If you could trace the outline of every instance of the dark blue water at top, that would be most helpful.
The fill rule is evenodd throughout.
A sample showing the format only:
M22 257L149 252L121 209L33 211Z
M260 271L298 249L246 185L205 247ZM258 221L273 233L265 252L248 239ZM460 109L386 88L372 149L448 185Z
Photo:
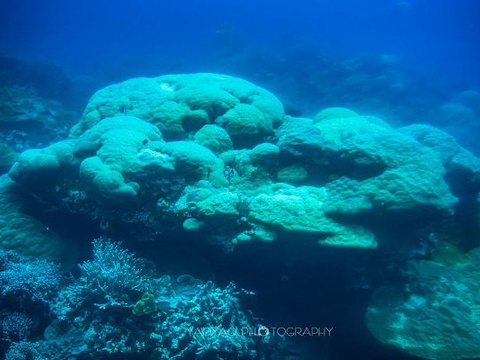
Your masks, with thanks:
M4 0L1 5L0 22L0 50L15 54L43 58L57 62L74 72L87 72L99 66L112 66L121 61L128 62L132 68L162 60L180 64L192 71L203 71L211 55L220 51L241 52L246 49L265 48L280 54L296 48L309 47L334 57L347 58L360 53L395 55L405 64L421 72L425 72L470 86L479 85L480 78L480 3L475 0L421 0L401 1L395 0L337 1L329 0L279 1L270 0L258 1L209 0L165 1L144 0L136 1L66 1Z

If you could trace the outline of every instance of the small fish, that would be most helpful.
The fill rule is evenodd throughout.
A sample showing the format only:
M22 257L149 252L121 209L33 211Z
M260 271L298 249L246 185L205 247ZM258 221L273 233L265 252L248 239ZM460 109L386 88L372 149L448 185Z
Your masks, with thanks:
M233 26L229 25L224 25L219 27L215 30L216 35L217 34L223 35L226 34L233 32L234 29Z

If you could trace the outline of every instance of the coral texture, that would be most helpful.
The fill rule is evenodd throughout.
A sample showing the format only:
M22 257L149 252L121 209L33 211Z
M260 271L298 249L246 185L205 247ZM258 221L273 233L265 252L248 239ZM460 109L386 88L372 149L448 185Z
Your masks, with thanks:
M43 149L29 150L21 154L9 173L11 178L61 211L84 215L102 223L107 232L119 223L137 225L148 233L158 234L167 231L193 231L221 241L228 248L248 240L269 241L288 238L313 240L322 245L371 249L378 245L376 222L364 219L383 219L394 224L422 219L437 219L454 214L458 202L474 202L479 189L480 162L446 133L423 124L395 129L379 118L359 115L351 110L342 108L323 109L314 120L285 116L280 102L269 92L241 79L215 74L192 74L133 79L98 91L91 99L80 122L73 128L69 138Z

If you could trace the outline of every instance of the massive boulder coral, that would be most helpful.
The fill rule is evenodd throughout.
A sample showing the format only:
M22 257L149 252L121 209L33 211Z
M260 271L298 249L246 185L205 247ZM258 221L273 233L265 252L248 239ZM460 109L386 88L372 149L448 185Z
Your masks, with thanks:
M185 138L205 125L215 123L225 128L237 145L257 143L273 134L273 130L282 121L284 114L282 104L273 94L244 80L224 75L201 73L188 75L170 75L153 78L143 78L133 79L106 88L97 92L92 98L86 108L81 120L72 130L72 135L76 136L80 135L104 118L120 115L134 116L156 125L168 140Z
M446 264L438 262L424 260L411 262L408 269L409 280L406 285L406 291L392 288L382 288L377 291L372 302L366 314L366 319L368 327L374 336L382 342L393 346L405 352L425 359L443 360L471 359L480 357L480 302L478 294L478 286L480 255L480 248L476 248L455 264Z
M155 126L133 117L121 116L105 119L76 139L59 142L44 149L34 149L25 151L10 172L10 177L25 186L33 188L47 188L54 184L59 178L72 176L77 176L95 197L112 201L126 201L137 196L138 185L135 181L137 175L167 171L173 171L172 159L166 156L160 157L150 147L162 141L161 134ZM149 147L144 147L144 142L152 141Z
M18 158L18 154L9 146L5 144L1 143L0 144L0 174L2 174L8 171L13 164L14 163L15 163Z
M169 177L180 176L191 181L196 181L209 178L212 183L226 184L223 174L223 163L208 149L191 141L176 141L167 143L163 141L160 131L153 125L137 118L128 116L116 116L116 117L104 119L80 136L57 143L44 149L34 149L24 152L10 171L11 178L27 187L41 189L51 189L58 179L75 177L82 185L82 189L103 206L140 204L140 200L144 200L148 203L162 195L162 182L167 181ZM63 193L62 189L57 188L57 196ZM63 189L67 192L72 189Z
M224 190L217 190L205 184L199 185L195 187L187 188L184 197L180 198L175 207L176 211L188 212L189 217L184 224L184 229L191 231L219 232L235 243L254 240L270 242L280 237L286 238L293 237L299 240L312 241L322 245L362 248L375 248L377 244L373 232L361 226L345 225L330 218L324 213L325 204L328 200L325 189L306 186L296 188L287 184L276 184L269 186L265 186L255 191L236 192Z
M215 74L193 74L134 79L102 89L93 96L80 121L72 130L69 138L43 149L30 150L23 153L10 171L10 178L62 212L79 213L100 223L101 229L110 233L119 223L123 229L134 224L137 237L142 229L148 238L165 231L193 231L229 246L251 240L267 241L294 238L298 241L312 241L327 246L374 248L377 244L375 218L379 217L393 223L439 218L453 214L459 201L475 199L478 192L478 176L479 160L458 145L447 135L435 129L421 126L395 129L377 117L359 115L349 109L335 108L322 110L313 120L284 116L281 103L269 92L241 79ZM432 137L446 141L447 148L439 149Z
M0 177L0 249L15 251L23 255L37 258L41 258L56 261L62 260L63 252L66 246L65 242L53 231L48 226L26 212L27 204L31 201L20 186L4 175Z
M427 125L417 124L400 128L399 131L413 137L423 145L433 150L445 168L446 172L445 176L451 189L456 195L468 200L472 201L480 191L480 163L474 155L459 145L457 141L453 137L439 129Z
M335 221L327 216L324 209L325 205L329 201L327 192L322 188L304 186L299 188L289 187L276 191L271 194L259 194L252 199L249 208L249 219L254 223L282 233L309 236L316 240L321 244L336 246L343 246L361 248L375 248L377 244L373 233L367 229L360 226L347 226ZM259 235L252 231L252 235Z
M337 110L328 113L328 116L316 116L317 121L303 120L299 122L291 120L285 121L278 131L280 149L291 157L291 163L302 163L308 167L312 176L305 181L314 181L325 186L329 194L329 199L327 213L338 216L354 216L370 214L388 215L394 213L408 216L422 214L452 214L457 201L456 197L451 193L445 175L445 169L437 154L414 139L395 130L376 118L357 116ZM337 112L341 117L335 118Z

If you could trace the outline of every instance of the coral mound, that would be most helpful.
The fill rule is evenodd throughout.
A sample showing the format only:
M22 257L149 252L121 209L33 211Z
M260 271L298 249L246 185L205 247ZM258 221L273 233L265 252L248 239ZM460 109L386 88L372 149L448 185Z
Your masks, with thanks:
M58 211L82 215L101 225L106 233L115 237L115 225L136 227L136 232L152 238L163 232L195 232L230 247L248 241L271 241L286 239L315 242L323 246L372 249L381 241L377 235L378 219L393 224L442 218L453 214L459 201L474 202L480 187L480 162L446 133L431 127L419 125L396 129L377 117L360 115L349 109L338 108L324 109L313 119L285 117L282 104L273 94L242 79L216 74L186 74L134 79L105 88L93 95L80 121L72 130L69 138L42 149L29 150L21 154L9 173L11 178L39 199L45 200Z
M478 295L478 281L479 275L480 249L476 248L467 254L466 260L456 264L446 265L432 261L415 261L410 264L408 273L409 277L406 288L408 292L404 293L394 289L382 289L378 290L373 302L369 308L366 315L367 324L370 330L380 341L394 346L407 353L427 359L436 360L446 360L471 359L480 357L480 301Z
M273 94L244 80L224 75L201 73L189 75L170 75L153 78L141 78L129 80L120 84L110 86L97 92L88 103L81 121L72 130L72 135L77 136L83 133L103 119L120 115L134 116L151 123L158 127L168 140L184 139L206 125L215 123L225 128L234 142L240 146L244 142L248 144L260 142L273 134L273 129L282 121L284 114L282 104Z

